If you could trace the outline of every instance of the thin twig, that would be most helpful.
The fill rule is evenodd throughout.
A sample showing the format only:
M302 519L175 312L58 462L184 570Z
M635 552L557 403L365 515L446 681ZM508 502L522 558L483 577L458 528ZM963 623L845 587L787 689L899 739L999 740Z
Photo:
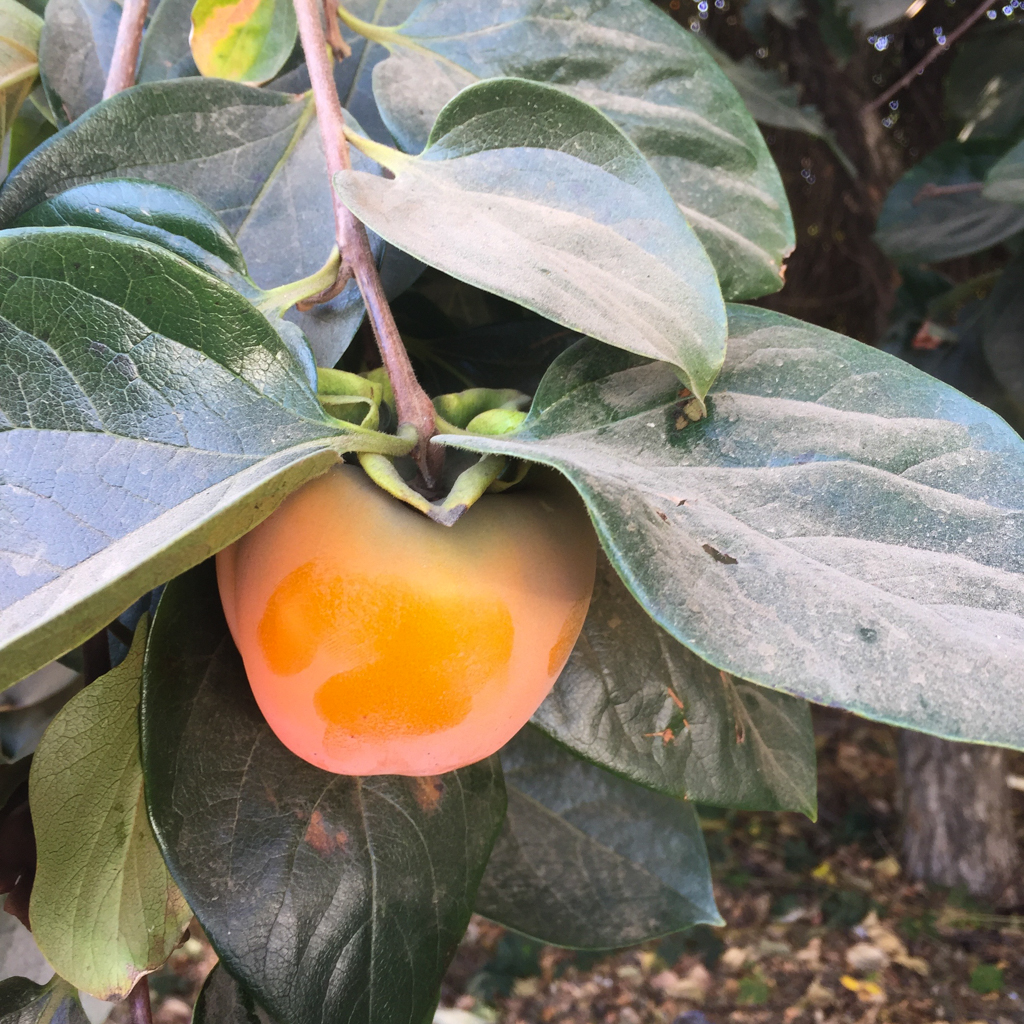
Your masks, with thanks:
M135 77L144 25L148 8L148 0L125 0L118 27L112 59L102 98L106 99L135 84Z
M435 432L434 406L418 382L388 304L364 227L345 206L332 188L337 242L343 258L339 275L354 275L365 303L369 319L395 396L399 425L411 424L420 440L413 453L425 483L430 489L439 483L443 460L443 449L428 442ZM311 82L330 180L339 172L351 169L347 142L344 135L344 118L334 79L321 13L321 0L293 0Z
M861 114L868 114L880 108L886 104L939 56L948 51L957 40L994 4L997 0L983 0L980 6L949 34L943 43L939 43L931 50L908 72L880 96L864 105Z
M127 997L129 1006L131 1024L152 1024L152 1015L148 976L143 976L136 983Z

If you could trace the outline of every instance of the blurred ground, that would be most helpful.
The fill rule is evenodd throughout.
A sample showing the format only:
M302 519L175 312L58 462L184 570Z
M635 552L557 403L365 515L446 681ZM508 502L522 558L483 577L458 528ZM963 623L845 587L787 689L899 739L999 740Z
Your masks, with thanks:
M1024 919L997 915L961 894L908 882L899 871L894 731L830 709L814 708L819 754L819 821L813 824L798 815L724 812L708 808L702 814L724 928L693 931L616 953L579 953L542 946L475 918L446 978L438 1024L477 1024L472 1017L508 1024L870 1024L929 1024L936 1021L1024 1024ZM155 1024L188 1024L191 1004L215 958L198 927L152 981ZM1024 793L1016 793L1019 835L1024 834ZM1014 754L1010 772L1024 776L1024 756ZM110 1018L120 1022L122 1006Z

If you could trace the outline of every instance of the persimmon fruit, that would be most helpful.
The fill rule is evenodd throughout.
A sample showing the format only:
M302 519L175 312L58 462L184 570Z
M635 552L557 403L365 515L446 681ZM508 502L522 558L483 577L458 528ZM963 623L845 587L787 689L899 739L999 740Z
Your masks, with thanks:
M596 538L580 499L566 482L539 471L535 483L501 495L485 495L452 527L441 526L384 493L357 467L339 466L301 488L265 521L217 557L217 575L224 611L258 704L275 734L295 755L339 775L436 775L477 761L500 749L527 721L553 686L575 643L589 606L595 574Z

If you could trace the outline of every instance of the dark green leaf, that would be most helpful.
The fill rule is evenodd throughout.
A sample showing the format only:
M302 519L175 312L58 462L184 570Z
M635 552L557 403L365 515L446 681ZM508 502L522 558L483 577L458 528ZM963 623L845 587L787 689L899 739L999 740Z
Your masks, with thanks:
M47 960L62 977L99 999L125 998L139 978L160 966L168 957L193 915L164 865L146 815L139 750L139 701L148 619L139 623L132 646L123 662L79 693L54 719L33 758L29 794L38 857L30 908L33 937Z
M252 997L228 972L222 964L218 963L205 981L196 1002L191 1024L272 1024L271 1019L262 1008L257 1005Z
M235 242L212 211L188 194L172 187L134 179L108 179L73 187L34 207L16 220L16 226L80 226L144 239L171 251L225 282L259 307L269 298L248 276L245 261ZM262 311L296 360L300 363L311 386L316 387L316 364L308 343L297 324L281 319L276 309L263 307Z
M731 677L700 659L657 626L627 590L607 561L601 558L592 602L581 636L552 693L533 716L532 723L585 759L653 790L713 805L765 810L795 810L816 816L816 771L814 737L808 704Z
M508 298L566 326L625 349L672 362L693 392L702 397L718 370L724 352L725 315L715 273L703 249L656 175L630 141L595 108L557 89L523 80L503 79L471 85L443 108L422 156L412 157L363 140L360 146L394 173L393 179L352 171L337 174L334 185L345 204L369 227L401 249L459 279Z
M999 19L999 23L979 26L957 45L953 61L943 81L948 117L953 121L961 140L974 139L1008 140L1016 137L1024 122L1024 30L1019 22L1009 22Z
M988 200L997 201L1003 209L1007 208L1002 204L1010 203L1017 204L1013 214L1017 218L1024 216L1024 211L1019 208L1024 205L1024 139L991 167L986 176L983 195Z
M669 633L711 663L738 677L869 717L956 739L1024 748L1024 723L1013 713L1024 695L1024 441L992 412L899 360L849 339L765 310L731 306L727 363L708 397L709 416L691 425L681 413L672 369L586 341L567 351L549 370L523 429L511 436L444 440L478 451L499 451L552 465L566 474L584 497L606 551L630 590Z
M178 257L147 242L80 228L23 228L0 233L0 362L6 367L0 397L0 685L8 685L85 640L150 589L246 533L297 486L328 468L357 438L323 414L301 365L264 317L237 292Z
M40 71L53 111L66 123L74 120L101 100L106 77L111 61L122 6L114 0L51 0L47 4L39 51Z
M1024 209L996 200L1007 197L994 194L991 184L982 195L981 182L999 154L988 144L947 142L941 145L903 176L889 193L878 221L876 239L883 250L896 261L909 263L938 262L980 251L996 244L1024 229Z
M613 948L630 945L700 923L721 924L713 899L709 864L697 816L689 803L654 794L576 759L529 726L500 752L509 794L508 816L478 893L477 912L544 942L579 948Z
M244 276L247 271L245 261L234 240L211 210L186 193L174 188L140 180L114 179L89 183L68 189L30 209L16 220L15 226L82 226L146 239L172 251L216 276L224 276L225 266Z
M116 96L84 116L38 149L0 189L0 224L8 224L31 207L77 184L107 178L141 178L176 187L198 198L216 214L236 239L256 285L269 288L305 277L323 265L335 241L330 187L311 98L295 97L214 79L188 78L139 86ZM363 306L354 281L337 299L308 313L288 314L305 332L321 365L334 365L363 317ZM376 166L355 152L354 165L366 170ZM392 284L394 290L408 285L408 276ZM198 118L204 130L194 129Z
M497 757L436 778L354 777L329 774L297 758L274 737L257 707L222 615L212 564L207 563L168 585L154 621L143 680L142 754L150 816L167 863L225 964L276 1018L295 1024L336 1021L394 1024L426 1021L436 1004L441 978L468 923L478 883L505 812L505 794Z
M47 985L39 985L25 978L13 977L0 981L0 1024L90 1024L75 989L56 976Z
M707 249L728 298L748 298L780 289L782 261L794 245L793 227L783 187L762 137L727 79L693 35L646 0L620 0L613 4L582 0L514 0L496 5L491 0L424 0L397 30L361 29L390 48L393 55L374 69L373 88L385 122L406 151L422 149L436 115L460 88L482 79L511 76L552 84L600 108L626 132L652 164Z

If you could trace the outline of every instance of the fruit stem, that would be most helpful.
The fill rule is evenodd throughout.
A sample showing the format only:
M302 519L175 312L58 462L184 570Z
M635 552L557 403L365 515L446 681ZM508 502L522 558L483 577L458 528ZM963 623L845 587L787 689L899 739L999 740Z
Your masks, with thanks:
M148 0L125 0L118 26L113 54L102 97L104 101L119 92L134 85L143 30L148 8Z
M128 997L129 1011L131 1024L152 1024L152 1015L148 976L143 976L136 983L129 993Z
M429 444L435 430L433 403L418 382L388 304L364 227L344 205L332 186L332 195L338 245L342 258L334 290L354 276L360 289L383 362L394 390L399 424L411 424L419 438L413 454L426 487L435 488L440 481L444 457L443 448ZM332 62L322 19L323 5L320 0L294 0L300 38L305 55L330 177L351 169L344 118L333 75Z

